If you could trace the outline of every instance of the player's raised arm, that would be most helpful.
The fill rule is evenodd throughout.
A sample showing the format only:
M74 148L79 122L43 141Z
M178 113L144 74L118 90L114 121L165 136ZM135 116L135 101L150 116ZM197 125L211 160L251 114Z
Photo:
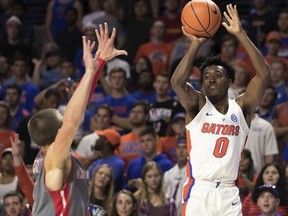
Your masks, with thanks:
M106 22L104 27L101 24L96 32L98 43L98 50L93 58L92 52L95 42L88 41L84 35L82 39L83 45L83 59L85 67L85 73L82 78L80 83L70 100L65 111L63 118L62 126L59 130L54 142L48 149L45 161L45 165L47 176L49 175L49 171L53 171L51 176L57 175L57 178L65 177L64 173L65 163L68 158L69 153L73 138L84 117L85 109L91 93L94 89L101 71L106 61L122 54L126 55L128 53L123 50L118 50L114 48L114 42L116 31L114 28L110 39L109 37L108 26ZM52 180L51 189L57 190L63 187L63 182L57 181L57 184ZM49 182L46 183L48 187Z
M173 74L172 78L171 79L171 85L173 89L176 93L182 106L184 107L187 113L190 113L193 109L194 111L195 107L199 105L199 98L200 92L196 91L192 85L188 83L188 81L193 69L193 63L197 55L197 53L201 45L205 40L204 38L198 38L185 32L184 28L182 27L183 34L191 40L191 43L186 53L177 67Z
M248 111L249 114L253 113L256 107L259 103L264 93L269 77L269 65L265 61L261 53L251 41L243 29L238 16L237 7L230 4L226 6L227 12L224 12L224 15L228 22L229 23L221 23L227 30L229 32L237 37L246 50L253 65L256 71L256 75L247 86L246 93L241 96L237 99L239 104L244 111L245 117ZM246 118L248 121L248 125L250 122L250 120Z

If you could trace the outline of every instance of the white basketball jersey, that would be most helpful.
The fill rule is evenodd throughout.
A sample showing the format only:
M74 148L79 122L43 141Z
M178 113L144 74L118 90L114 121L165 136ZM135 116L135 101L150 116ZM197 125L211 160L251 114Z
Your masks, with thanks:
M224 115L217 111L213 104L206 98L206 103L204 106L192 121L186 126L187 134L187 145L188 161L186 171L188 178L214 181L220 181L224 183L232 183L237 179L241 152L243 150L249 129L246 122L242 111L239 105L233 100L229 100L229 107L227 113Z

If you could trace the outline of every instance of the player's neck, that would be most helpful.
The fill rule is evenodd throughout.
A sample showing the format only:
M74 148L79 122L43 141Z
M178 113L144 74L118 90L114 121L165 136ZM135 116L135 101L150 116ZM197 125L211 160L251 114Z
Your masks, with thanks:
M213 98L211 99L209 98L210 101L218 112L223 113L221 114L226 114L228 110L229 107L228 98L225 97L221 100L216 100L218 99L214 100Z

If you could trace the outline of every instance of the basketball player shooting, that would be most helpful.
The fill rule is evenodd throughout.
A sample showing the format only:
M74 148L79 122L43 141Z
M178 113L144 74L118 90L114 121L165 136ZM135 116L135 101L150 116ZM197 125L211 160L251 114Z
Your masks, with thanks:
M98 42L98 49L94 58L92 52L95 42L87 41L83 35L83 59L85 67L85 73L79 85L70 100L63 117L56 109L45 109L33 115L28 124L28 129L31 137L41 149L34 162L33 171L36 179L33 193L34 201L32 215L42 216L51 215L61 215L66 216L70 215L85 216L87 212L89 203L88 182L85 171L79 162L73 155L69 153L73 138L84 116L85 109L89 99L94 91L100 73L106 61L111 59L119 55L127 55L127 52L123 50L118 50L113 47L116 31L114 28L110 39L109 37L108 26L105 22L104 27L100 25L99 30L95 30Z
M228 23L222 23L229 33L235 35L245 48L256 71L256 75L250 82L247 87L246 92L239 96L234 100L228 99L228 89L234 81L234 70L227 62L223 61L218 57L208 57L201 67L201 76L204 93L197 91L188 82L193 66L193 62L201 45L206 39L197 37L189 34L182 28L183 34L191 40L190 46L187 52L177 67L171 80L171 84L187 114L185 122L187 133L187 156L188 158L186 168L188 179L183 188L183 197L182 216L199 215L207 216L230 215L242 215L241 208L242 210L238 189L235 185L235 181L237 177L241 151L242 151L248 133L252 115L262 96L269 77L269 67L260 53L248 37L241 25L236 6L226 5L227 12L223 13Z

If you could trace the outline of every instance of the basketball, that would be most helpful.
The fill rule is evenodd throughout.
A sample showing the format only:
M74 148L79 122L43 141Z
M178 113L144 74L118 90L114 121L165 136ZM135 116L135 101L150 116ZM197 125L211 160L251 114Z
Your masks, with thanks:
M220 26L221 22L221 11L220 11L218 6L211 0L190 0L184 7L181 14L181 21L185 31L189 34L191 34L197 37L207 37L205 38L211 37L214 35Z

